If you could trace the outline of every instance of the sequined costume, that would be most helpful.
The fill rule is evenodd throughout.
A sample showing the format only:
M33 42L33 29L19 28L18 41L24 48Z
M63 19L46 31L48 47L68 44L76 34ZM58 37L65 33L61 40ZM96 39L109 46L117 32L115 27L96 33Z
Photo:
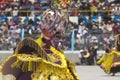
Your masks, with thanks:
M79 80L79 79L76 73L74 67L76 66L73 63L68 60L67 60L62 51L57 50L57 49L52 46L49 46L49 48L44 48L40 45L44 45L43 40L42 42L42 37L36 40L30 39L32 38L27 38L20 42L14 54L12 55L4 61L2 67L2 71L3 75L12 74L16 79L14 80Z
M65 27L68 21L68 14L67 16L63 15L60 14L59 11L54 8L54 6L50 6L50 9L46 10L43 14L43 19L41 22L41 34L39 38L35 40L31 38L26 38L19 43L14 53L5 60L2 64L2 72L3 76L7 75L9 74L13 76L13 79L11 80L79 80L79 78L75 70L75 64L74 64L66 58L62 50L60 49L59 49L58 45L60 37L62 36L61 33L64 33ZM72 0L67 0L70 1Z
M120 31L119 33L120 29L120 27L119 29L118 27L116 32L118 33L114 33L115 35L115 42L114 46L115 44L115 49L114 49L109 53L106 54L106 53L102 56L98 62L98 66L99 64L100 66L106 73L111 74L111 72L114 77L115 73L120 72L120 33L119 35ZM115 30L114 29L114 31L115 31Z

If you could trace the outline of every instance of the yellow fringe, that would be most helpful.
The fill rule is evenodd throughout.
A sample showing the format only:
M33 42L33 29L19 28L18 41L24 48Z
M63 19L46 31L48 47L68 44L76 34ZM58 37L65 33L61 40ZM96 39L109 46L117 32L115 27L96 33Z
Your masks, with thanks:
M97 64L99 65L103 63L107 58L108 54L109 54L111 53L106 53L104 54L103 54L101 58L98 60Z
M50 74L53 74L61 77L62 79L62 76L64 80L66 77L69 78L68 80L72 79L70 80L74 80L73 77L67 68L67 66L63 66L53 63L47 61L41 58L37 58L34 56L29 55L25 54L20 54L18 55L17 56L17 61L11 65L13 66L11 67L18 68L22 69L22 71L27 72L28 71L32 71L36 72L37 71L42 72L46 71Z
M79 76L78 75L75 70L75 63L74 65L71 61L67 60L68 65L74 75L74 78L75 76L76 80L80 80Z
M13 57L17 56L17 54L12 54L14 55L11 55L2 62L2 67Z
M120 52L118 51L112 51L111 54L116 54L120 56Z
M110 54L110 56L109 54L105 62L104 61L102 65L106 66L105 67L106 72L109 73L110 73L111 66L114 58L114 55Z
M105 70L107 73L110 73L110 69L111 69L114 58L114 54L116 54L116 55L120 56L120 52L117 51L112 51L111 53L108 53L106 59L104 60L105 56L104 54L103 57L98 62L99 65L101 63L101 65ZM103 60L104 60L104 61ZM103 61L103 62L102 61ZM102 63L101 62L102 62Z
M33 72L32 76L31 74L32 80L40 80L41 77L41 80L43 76L44 80L47 80L48 76L52 76L50 77L52 80L52 77L56 77L56 80L58 79L59 80L74 80L74 78L69 69L68 70L68 65L73 72L77 80L80 80L77 75L75 71L75 64L73 64L73 63L69 61L67 63L67 60L63 53L63 52L57 50L53 47L51 45L50 49L53 53L52 56L59 61L61 61L61 64L57 64L52 61L52 57L47 54L43 49L41 46L42 44L43 46L42 40L41 42L41 38L40 38L35 41L30 38L28 38L24 39L22 42L21 41L17 47L16 51L14 52L17 54L14 54L6 59L3 63L2 65L3 67L5 63L11 59L9 58L16 57L17 57L17 60L10 66L13 68L18 68L22 70L23 72L32 71L33 71ZM19 50L20 50L22 46L25 46L23 45L31 46L35 48L39 53L39 55L42 57L38 57L38 55L24 54L19 54ZM40 45L37 45L38 44Z
M64 66L67 66L66 58L63 53L57 50L53 47L51 45L50 49L54 54L55 55L57 59L58 59L63 63L60 65Z
M33 54L39 55L38 56L43 58L47 60L47 61L51 61L49 57L48 57L46 52L44 50L36 41L31 38L28 37L26 38L18 44L17 49L16 47L15 53L19 53L19 50L24 46L28 46L34 48L37 52Z
M38 42L38 45L42 46L46 43L43 43L42 38L44 36L41 35L38 39L34 40L36 41L37 44Z

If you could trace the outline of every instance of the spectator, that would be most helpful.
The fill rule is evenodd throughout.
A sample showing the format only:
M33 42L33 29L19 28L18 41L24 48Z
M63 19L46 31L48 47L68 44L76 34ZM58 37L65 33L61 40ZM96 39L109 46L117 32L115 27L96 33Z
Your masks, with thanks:
M8 32L8 27L6 23L3 23L3 25L1 27L2 30L4 35L7 36Z

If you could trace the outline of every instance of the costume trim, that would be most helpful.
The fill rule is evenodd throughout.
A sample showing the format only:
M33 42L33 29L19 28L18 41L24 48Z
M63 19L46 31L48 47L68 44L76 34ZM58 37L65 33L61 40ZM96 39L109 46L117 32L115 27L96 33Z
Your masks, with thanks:
M41 46L39 45L38 44L36 41L31 38L27 37L29 38L26 38L18 44L17 48L15 52L16 53L22 53L20 51L23 46L26 46L31 47L35 49L35 51L38 51L33 54L39 55L38 56L43 58L47 60L47 61L51 61L49 57L48 58L47 54ZM31 54L30 52L29 54ZM42 45L42 42L41 43ZM26 51L27 51L27 50L26 49Z
M120 56L120 52L117 51L112 51L111 53L109 53L106 55L106 58L105 58L105 54L101 57L101 59L98 61L98 64L102 64L100 65L109 74L110 73L111 67L115 66L120 65L120 62L115 62L113 63L114 60L114 56L115 54L117 55ZM104 60L105 59L105 60Z
M37 71L42 72L40 73L44 72L43 73L47 71L48 76L49 75L53 74L60 77L61 78L65 79L66 78L72 79L73 80L73 77L67 68L67 66L65 65L60 65L53 63L47 61L43 59L36 56L34 56L26 54L17 54L16 57L17 57L17 61L13 63L11 67L14 68L18 68L22 70L24 72L31 71L35 72L33 74L37 73Z

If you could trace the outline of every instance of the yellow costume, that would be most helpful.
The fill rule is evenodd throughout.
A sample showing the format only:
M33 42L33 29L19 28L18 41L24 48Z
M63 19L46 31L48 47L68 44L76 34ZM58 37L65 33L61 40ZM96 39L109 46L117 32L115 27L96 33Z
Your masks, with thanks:
M72 6L74 1L68 0L67 3L66 7L64 6L63 5L59 6L60 9L59 10L56 9L58 8L54 6L54 3L56 3L56 0L52 0L49 4L50 9L47 10L43 13L41 22L40 23L41 35L42 33L41 37L36 40L34 40L30 38L26 38L18 44L17 49L16 47L15 53L5 60L2 65L2 74L5 75L12 74L15 78L15 80L79 80L79 78L75 70L75 64L74 64L65 58L64 54L59 48L58 44L61 38L62 34L65 30L68 22L69 22L69 14L65 12L65 13L62 12L60 7L64 7L64 9L68 8ZM64 2L64 0L60 0L63 2Z
M78 77L74 68L75 68L75 64L74 64L68 60L66 58L63 53L52 46L50 46L49 50L53 53L51 54L47 53L42 47L41 45L45 45L44 44L41 39L42 38L40 38L35 41L34 40L30 38L27 38L25 39L19 43L19 44L14 54L12 55L3 62L2 67L3 67L2 71L3 75L11 74L15 75L16 79L17 80L21 80L16 78L18 78L14 73L14 72L10 71L12 72L5 71L9 69L6 69L6 66L8 67L7 68L10 67L13 69L19 69L23 72L33 72L30 75L31 79L29 80L79 80L79 77ZM12 57L13 58L17 58L15 60L11 62ZM9 64L7 65L7 63L10 62L10 66Z
M105 54L101 57L97 63L99 64L97 65L100 65L102 69L104 69L106 73L111 74L109 73L113 73L113 75L118 72L120 72L120 49L119 51L120 47L120 35L117 35L115 39L116 40L115 43L115 47L116 49L111 51L110 53Z

